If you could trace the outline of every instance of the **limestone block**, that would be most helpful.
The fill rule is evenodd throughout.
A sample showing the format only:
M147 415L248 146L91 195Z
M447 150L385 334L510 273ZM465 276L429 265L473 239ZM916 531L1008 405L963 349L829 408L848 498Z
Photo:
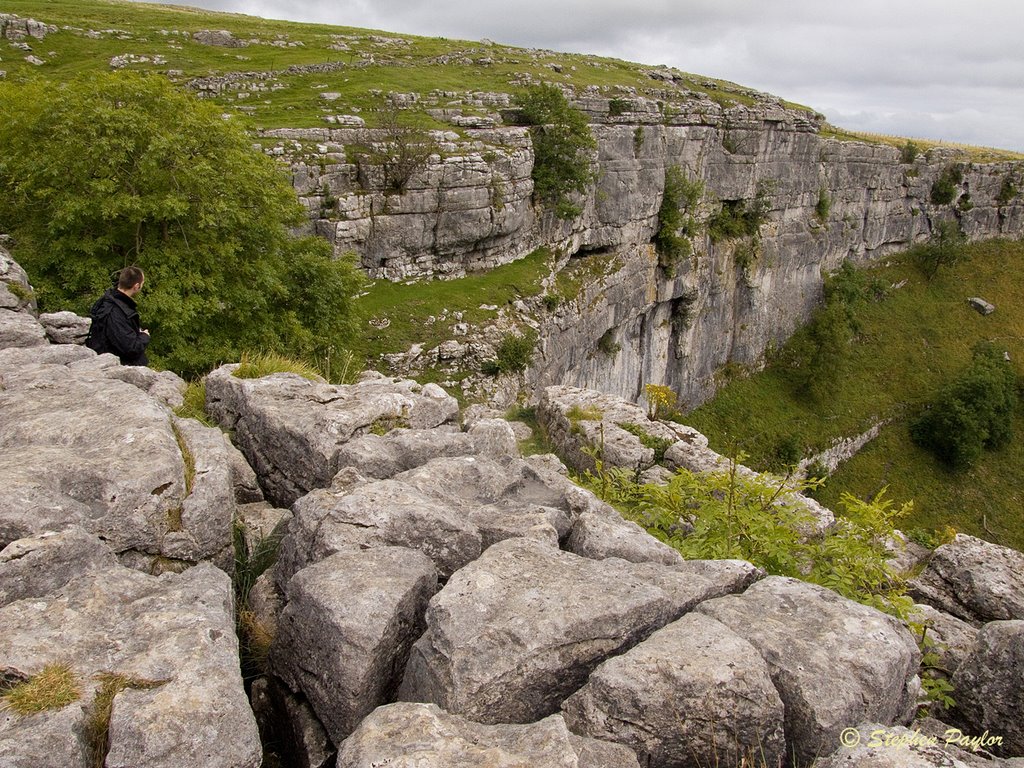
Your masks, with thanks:
M278 630L271 649L271 667L277 675L306 697L334 743L339 745L373 709L390 701L398 687L412 644L422 632L425 607L437 588L437 573L428 557L416 551L397 547L383 547L362 551L341 552L303 570L289 581L286 591L287 604L278 621Z
M0 608L0 653L7 676L25 680L53 661L67 661L80 686L82 699L65 708L23 718L6 716L0 720L0 763L23 766L26 753L40 757L32 766L92 765L70 755L89 751L85 723L103 674L120 676L123 685L113 700L105 765L120 768L145 765L155 768L257 768L263 756L256 725L242 684L232 610L232 586L227 576L209 564L201 564L182 574L153 577L117 565L83 571L50 595L17 601ZM51 753L31 747L42 733L51 738ZM51 565L60 572L67 567L58 555Z
M708 765L740 765L746 763L780 767L786 754L783 729L784 707L763 659L752 645L717 621L699 613L691 613L661 629L623 655L606 660L590 676L586 684L562 704L562 711L568 725L574 732L628 746L636 752L641 763L652 768L701 768Z
M707 598L726 593L732 584L717 583L701 576L651 564L635 564L616 559L594 561L554 549L528 539L511 539L494 545L478 559L456 572L431 602L427 612L427 631L414 647L400 693L400 700L434 702L444 709L483 723L532 721L557 711L562 701L583 685L590 672L602 661L625 650Z
M980 735L986 732L1002 738L1002 743L989 747L990 752L1003 757L1024 757L1024 720L1020 717L1024 710L1024 620L994 621L984 625L979 633L974 650L962 661L952 679L957 704L952 717L962 726L965 733Z
M802 764L833 748L843 728L871 719L890 724L907 722L913 715L920 683L916 675L921 656L912 633L895 618L840 596L830 590L793 579L772 576L756 583L741 594L702 603L697 610L720 621L756 647L766 661L774 684L784 702L787 749Z
M1024 553L963 534L957 534L954 541L936 548L923 572L909 583L910 593L919 601L974 624L995 620L1024 619Z
M528 725L483 725L446 712L431 704L398 703L376 709L342 745L338 755L337 768L364 768L371 765L414 765L419 768L561 768L576 766L591 768L639 768L635 755L626 748L577 737L569 732L561 716L555 715Z

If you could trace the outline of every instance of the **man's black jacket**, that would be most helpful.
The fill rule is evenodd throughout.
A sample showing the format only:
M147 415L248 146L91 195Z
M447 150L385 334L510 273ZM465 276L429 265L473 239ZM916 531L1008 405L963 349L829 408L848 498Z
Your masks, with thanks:
M150 340L149 336L141 332L140 317L133 299L116 289L111 287L95 303L91 309L92 324L86 346L98 353L112 353L118 356L123 365L147 365L148 361L145 350Z

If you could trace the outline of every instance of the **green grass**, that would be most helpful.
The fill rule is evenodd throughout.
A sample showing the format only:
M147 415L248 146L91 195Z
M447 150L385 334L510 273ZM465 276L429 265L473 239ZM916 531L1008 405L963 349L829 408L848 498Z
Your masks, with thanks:
M761 469L770 466L780 445L792 439L809 455L827 447L835 439L859 434L881 419L892 419L879 438L842 467L816 495L827 505L836 505L843 490L867 499L885 485L896 501L915 500L915 509L905 527L935 528L944 525L1024 550L1024 418L1017 416L1015 441L1001 452L987 452L974 470L953 474L909 440L908 421L938 390L968 364L974 343L986 339L1008 350L1018 375L1024 374L1024 309L1018 299L1024 289L1024 242L990 241L968 246L968 258L953 269L943 268L930 283L903 257L871 271L887 286L906 280L908 284L865 306L859 314L861 331L851 348L844 371L836 377L834 394L817 402L797 393L793 350L799 346L803 333L798 333L761 373L729 382L712 401L682 419L707 435L714 449L729 455L741 451L749 455L748 463ZM997 306L996 313L983 317L969 307L966 298L980 295Z
M359 337L352 345L352 350L372 368L381 354L404 352L413 344L420 343L426 350L454 337L454 326L461 322L476 326L495 318L499 312L481 306L507 307L517 299L539 295L542 291L541 280L549 274L553 266L551 253L542 247L520 260L488 271L453 280L406 284L382 280L374 282L366 294L358 299L356 308L363 324ZM456 319L455 312L462 313L462 320Z
M358 111L373 125L372 109L378 108L381 100L370 91L417 92L427 98L435 90L463 92L522 90L513 84L524 76L583 88L595 86L628 96L633 92L664 100L664 85L645 74L651 66L589 55L529 50L496 44L407 35L346 27L280 21L173 6L106 0L82 0L73 4L54 0L8 0L3 11L62 27L42 40L27 40L45 64L37 67L24 61L25 53L0 40L0 64L10 83L37 77L61 81L81 72L108 70L111 57L126 54L163 57L163 62L131 63L130 68L158 72L181 70L178 81L236 72L275 72L278 90L252 93L242 99L229 91L214 98L227 112L234 113L250 128L324 127L323 115ZM687 75L682 85L726 105L756 103L757 93L734 83ZM261 42L232 49L199 44L187 36L197 31L229 29L236 38ZM287 67L337 61L345 65L340 71L314 74L287 73ZM335 102L322 101L317 94L325 90L342 94ZM402 45L380 44L373 36L404 40ZM270 45L276 39L303 43L292 48ZM104 32L97 38L64 27ZM340 40L348 50L331 48ZM445 106L443 98L435 104L422 106ZM688 98L680 91L678 102Z

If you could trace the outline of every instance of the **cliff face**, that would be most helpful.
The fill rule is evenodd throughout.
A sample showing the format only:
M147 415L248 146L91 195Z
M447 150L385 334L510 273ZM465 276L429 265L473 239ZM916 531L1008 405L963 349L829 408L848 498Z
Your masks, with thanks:
M783 342L809 314L821 294L822 275L848 260L863 264L927 238L938 221L956 219L968 238L1019 237L1024 231L1024 205L1019 196L1007 200L1010 182L1018 184L1024 169L1020 163L969 164L951 150L932 150L907 162L895 147L825 138L814 118L772 102L723 110L711 102L698 101L685 112L666 117L654 101L634 99L623 114L605 98L576 102L590 117L598 146L594 161L597 177L576 219L559 220L532 205L530 134L523 128L484 128L442 135L428 164L410 177L401 192L388 190L388 180L379 165L346 156L346 146L387 139L378 132L349 128L269 132L296 150L315 153L293 161L295 185L321 232L333 241L337 253L355 251L370 274L395 280L458 276L512 261L543 245L559 252L563 269L578 259L603 260L615 269L555 310L539 313L541 348L528 377L532 388L561 382L638 399L646 383L667 384L679 392L682 403L693 407L714 392L714 372L728 362L756 366L770 345ZM669 276L660 266L651 241L657 231L667 168L704 185L692 255ZM724 207L749 205L760 196L768 212L756 235L712 241L706 223ZM954 166L960 171L951 204L931 203L932 185Z

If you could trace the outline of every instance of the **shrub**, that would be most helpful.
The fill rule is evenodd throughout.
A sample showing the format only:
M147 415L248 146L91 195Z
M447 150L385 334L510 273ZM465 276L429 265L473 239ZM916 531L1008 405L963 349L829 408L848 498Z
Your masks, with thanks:
M612 98L609 102L609 115L613 117L617 117L632 111L632 103L628 100L617 98Z
M659 264L669 276L673 275L678 265L692 254L692 244L689 238L696 233L697 226L693 213L698 205L704 190L703 184L698 180L688 180L678 166L669 166L665 172L663 197L658 216L658 228L655 238L656 250L658 254Z
M911 437L916 444L933 452L938 459L955 471L971 467L985 450L995 450L1007 444L1013 437L1012 421L1017 404L1017 377L1010 363L1004 359L1003 351L989 344L976 345L971 364L958 378L945 387L931 404L911 425Z
M574 193L583 193L594 178L589 155L597 147L585 115L570 105L560 90L555 85L541 85L528 88L526 92L517 98L520 118L524 124L530 126L535 155L532 176L535 196L541 203L550 207L562 218L570 218L579 214L581 209L569 198Z
M671 416L677 402L677 394L670 388L664 385L646 384L644 389L648 404L648 416L652 421L663 417L667 418Z
M508 334L503 337L496 348L496 359L484 362L481 370L488 375L498 375L506 373L521 373L527 368L533 355L537 339L536 331L529 329L521 334Z
M1008 175L1003 178L999 192L996 198L997 206L1002 207L1010 204L1019 194L1019 188L1017 180L1012 175Z
M952 164L943 169L938 179L934 182L930 192L930 199L933 204L941 205L950 204L954 201L959 184L963 182L963 167L959 164Z
M615 339L615 328L610 328L600 337L597 343L598 350L604 354L610 356L614 356L620 351L622 347Z
M901 148L900 152L901 156L901 163L906 164L912 164L920 153L920 148L912 141L908 140Z
M826 189L823 187L819 189L818 199L815 208L815 214L820 223L824 224L828 218L831 206L831 200Z
M727 473L696 473L680 468L666 485L639 484L630 470L605 470L599 461L595 473L586 472L581 481L606 501L616 504L624 515L644 526L653 535L677 549L687 559L744 559L773 574L793 577L825 586L849 598L903 616L910 607L901 579L891 569L884 543L892 536L896 521L909 511L911 503L896 506L881 493L866 503L845 493L835 524L813 538L806 533L814 528L815 519L807 507L794 500L791 493L809 488L808 484L792 484L769 475L741 476L734 461Z
M773 183L765 181L759 184L755 197L751 200L722 200L722 208L708 221L708 231L711 241L715 243L727 239L748 236L756 236L761 225L766 221L769 208L769 196Z

